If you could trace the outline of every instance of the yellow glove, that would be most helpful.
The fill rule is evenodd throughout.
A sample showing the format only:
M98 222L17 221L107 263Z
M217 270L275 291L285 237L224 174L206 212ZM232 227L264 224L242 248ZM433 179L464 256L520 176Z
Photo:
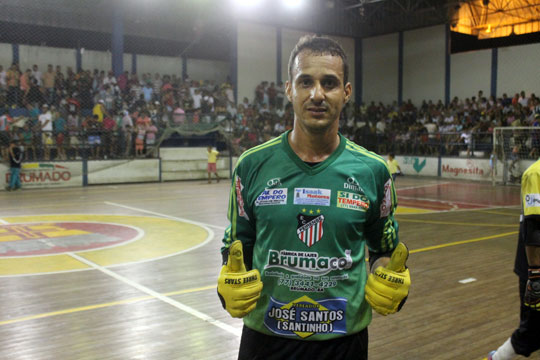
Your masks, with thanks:
M245 267L243 255L243 248L240 240L236 240L230 245L227 264L223 265L218 280L218 287L217 285L218 295L224 308L234 317L242 318L254 309L262 291L263 284L262 284L259 271L255 269L248 272Z
M374 273L370 274L365 287L366 299L375 311L382 315L392 314L400 310L407 298L411 282L409 271L405 264L409 253L407 248L401 241L394 250L391 257L390 261L386 267L379 266L375 269Z

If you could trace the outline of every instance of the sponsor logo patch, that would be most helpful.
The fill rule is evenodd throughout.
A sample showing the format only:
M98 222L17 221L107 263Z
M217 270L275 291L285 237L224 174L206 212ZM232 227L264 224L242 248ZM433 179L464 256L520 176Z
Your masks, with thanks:
M305 295L288 303L282 302L271 297L265 316L264 323L267 328L274 333L284 336L299 337L304 339L315 334L320 334L322 335L340 333L338 334L346 334L346 312L347 300L344 298L333 298L320 300L316 301Z
M326 206L330 206L331 193L331 189L306 188L295 188L294 201L294 205L303 205Z
M380 206L380 216L381 218L388 217L391 211L392 205L392 180L388 179L384 186L384 197Z
M240 216L246 218L244 219L249 220L249 218L247 214L244 209L244 201L242 195L242 191L244 187L241 182L241 178L238 176L236 177L235 186L237 198L237 202L238 212Z
M280 179L281 178L274 178L267 181L267 189L272 188L278 186L282 186Z
M262 192L257 198L255 202L255 206L281 205L285 205L287 202L287 188L278 188L274 189L267 189Z
M536 194L527 194L525 197L525 206L528 207L540 207L540 194L534 193Z
M353 262L350 249L344 251L343 257L331 257L321 256L316 252L281 250L269 250L267 264L264 269L275 268L281 268L295 273L307 275L317 275L322 276L334 271L350 269Z
M369 201L365 195L361 195L353 193L342 191L338 191L337 196L337 207L347 209L365 212L369 209Z
M357 181L354 177L349 177L344 184L343 187L346 189L358 192L364 193L364 191Z
M312 216L302 214L298 214L297 217L298 222L297 233L298 238L306 245L310 248L312 246L322 238L323 234L323 224L325 219L324 215Z

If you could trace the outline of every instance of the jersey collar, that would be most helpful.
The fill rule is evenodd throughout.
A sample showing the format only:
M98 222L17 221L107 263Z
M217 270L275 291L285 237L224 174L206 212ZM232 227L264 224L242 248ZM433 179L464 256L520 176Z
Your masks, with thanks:
M284 150L292 161L303 171L309 175L313 175L317 174L325 169L337 159L345 149L346 139L339 132L338 134L340 138L340 142L338 146L334 152L326 159L322 162L314 166L310 166L300 159L296 153L292 149L288 141L288 135L293 130L289 130L282 134L282 143Z

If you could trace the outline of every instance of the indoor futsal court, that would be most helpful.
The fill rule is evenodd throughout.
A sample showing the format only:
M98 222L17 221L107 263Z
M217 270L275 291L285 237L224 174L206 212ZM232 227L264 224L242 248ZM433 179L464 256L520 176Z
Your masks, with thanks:
M29 190L14 193L0 192L0 360L71 359L90 360L103 359L236 359L242 325L241 320L233 319L223 310L216 294L216 281L221 263L220 249L223 232L228 224L226 217L229 180L208 184L204 181L154 183L76 188ZM412 285L408 301L402 311L388 318L375 314L369 329L369 359L450 360L479 360L504 341L518 324L519 303L516 276L512 273L519 223L519 187L494 187L489 184L457 182L404 176L397 178L399 235L411 251L408 263L411 270Z

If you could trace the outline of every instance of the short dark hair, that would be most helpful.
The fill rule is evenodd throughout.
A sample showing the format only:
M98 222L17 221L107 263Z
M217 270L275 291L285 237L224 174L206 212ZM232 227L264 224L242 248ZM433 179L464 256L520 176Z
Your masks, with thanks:
M336 41L328 37L313 35L305 35L301 37L291 53L288 64L288 69L289 77L292 81L292 69L295 59L301 51L306 51L320 55L329 55L341 57L343 63L344 85L348 83L348 72L349 68L346 54L340 44Z

